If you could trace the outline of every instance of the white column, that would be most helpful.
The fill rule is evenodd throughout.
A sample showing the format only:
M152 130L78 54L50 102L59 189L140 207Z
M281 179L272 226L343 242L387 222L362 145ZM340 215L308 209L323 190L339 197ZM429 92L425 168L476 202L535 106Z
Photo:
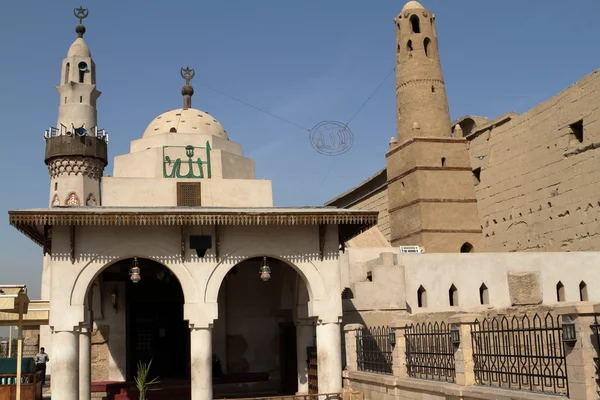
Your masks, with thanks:
M82 325L79 335L79 400L90 400L91 396L91 331L88 325Z
M305 324L299 323L296 325L297 357L298 385L297 392L299 394L308 394L309 390L308 379L308 360L307 347L311 347L313 340L313 326Z
M319 393L337 393L342 391L342 371L341 348L341 329L339 323L322 323L316 326L317 346L318 378L318 389Z
M79 394L79 333L76 331L60 331L53 333L53 353L51 360L53 364L53 370L51 386L52 388L52 397L61 400L78 400Z
M191 400L213 400L212 373L212 337L211 328L190 328L190 335L191 371Z

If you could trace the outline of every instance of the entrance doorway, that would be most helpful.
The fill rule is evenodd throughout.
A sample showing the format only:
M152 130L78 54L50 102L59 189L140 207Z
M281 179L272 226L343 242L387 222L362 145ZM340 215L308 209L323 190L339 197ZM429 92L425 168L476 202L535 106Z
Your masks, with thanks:
M213 331L213 350L223 365L224 377L214 381L213 390L215 397L229 397L250 394L254 396L293 395L298 391L297 341L294 317L298 303L298 286L303 293L307 292L304 282L296 270L284 262L273 258L256 257L243 261L235 266L229 271L221 285L218 298L219 312ZM268 279L262 274L265 262L269 270Z
M188 324L183 318L184 297L180 283L170 270L159 263L147 259L137 258L141 280L133 284L128 273L134 264L134 259L123 260L107 268L103 273L103 281L119 281L125 288L125 329L126 379L133 380L137 373L138 363L152 361L150 373L151 377L158 376L161 381L168 379L190 379L189 334Z

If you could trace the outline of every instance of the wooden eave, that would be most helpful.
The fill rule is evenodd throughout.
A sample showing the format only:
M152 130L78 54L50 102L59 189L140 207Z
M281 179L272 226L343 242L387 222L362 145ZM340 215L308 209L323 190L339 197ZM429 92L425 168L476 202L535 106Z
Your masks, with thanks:
M378 211L350 210L322 207L290 208L226 208L180 207L154 208L66 207L56 208L9 211L9 223L40 246L44 246L45 227L62 226L196 226L206 225L243 226L277 225L282 226L305 225L337 225L341 245L371 227L377 225Z

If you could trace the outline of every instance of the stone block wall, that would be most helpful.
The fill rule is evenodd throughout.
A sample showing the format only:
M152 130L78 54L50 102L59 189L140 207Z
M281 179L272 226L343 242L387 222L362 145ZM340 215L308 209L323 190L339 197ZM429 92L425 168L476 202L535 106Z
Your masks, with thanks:
M554 97L519 116L514 116L505 124L487 129L483 126L468 136L470 153L473 169L480 168L480 181L474 180L479 211L486 249L493 252L520 251L583 251L600 249L600 135L600 70L597 70Z
M353 206L352 209L378 211L379 213L377 226L381 232L388 241L390 240L390 222L388 210L388 192L386 187L371 196L360 201Z

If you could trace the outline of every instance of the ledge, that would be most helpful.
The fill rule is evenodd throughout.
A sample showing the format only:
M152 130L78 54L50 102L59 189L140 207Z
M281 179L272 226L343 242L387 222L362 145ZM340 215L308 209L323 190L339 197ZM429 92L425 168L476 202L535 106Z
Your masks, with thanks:
M495 400L513 400L517 399L528 400L547 400L561 398L561 396L508 389L503 389L484 386L461 386L453 383L404 377L399 377L388 375L357 371L344 371L343 378L359 383L364 383L395 388L400 391L423 392L461 398L465 397L484 400L494 399ZM400 392L394 396L399 399L405 398Z

